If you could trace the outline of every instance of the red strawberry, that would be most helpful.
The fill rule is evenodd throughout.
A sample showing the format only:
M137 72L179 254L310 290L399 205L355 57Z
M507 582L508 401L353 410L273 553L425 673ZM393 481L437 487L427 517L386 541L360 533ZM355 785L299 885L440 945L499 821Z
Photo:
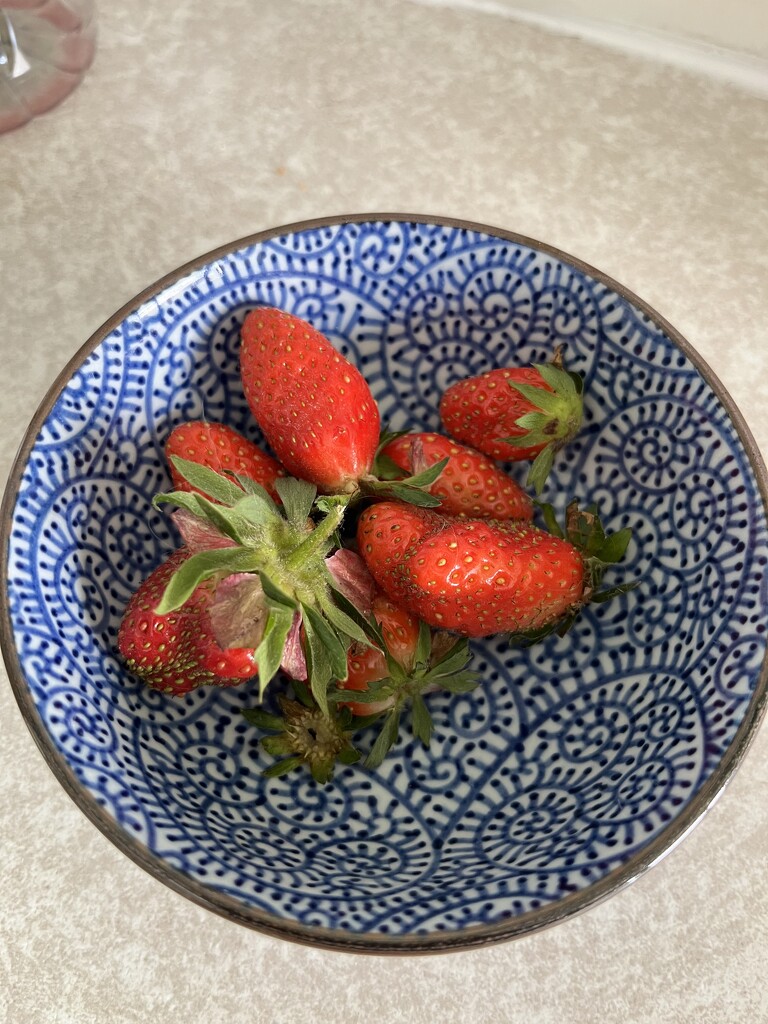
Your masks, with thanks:
M254 443L226 424L203 421L193 421L180 424L170 434L165 445L165 453L175 489L185 491L197 490L179 473L170 460L174 455L214 470L219 473L230 472L248 477L266 488L273 497L277 497L274 487L275 480L286 473L279 463L263 451Z
M353 492L357 487L357 482L370 471L378 444L380 429L379 412L369 388L359 371L335 349L326 338L306 322L279 309L259 308L247 314L243 325L240 364L243 387L248 403L268 442L290 474L309 481L328 492Z
M629 540L628 530L606 539L600 526L599 545L594 542L595 554L585 557L569 540L554 536L527 523L450 518L430 510L414 509L402 503L382 502L365 510L358 524L358 547L378 585L429 625L476 638L498 633L529 634L545 630L576 612L590 597L605 563L598 556L604 552L606 562L620 559ZM583 525L583 518L576 522L573 516L573 536ZM590 516L593 524L600 523L593 515L575 512L575 516Z
M364 512L358 524L357 537L359 550L374 580L394 601L402 603L410 596L411 588L407 585L403 566L412 551L427 537L441 529L446 519L430 510L408 505L399 501L381 501L370 507Z
M174 696L183 695L200 686L236 686L257 673L253 650L248 648L222 649L215 641L208 610L215 591L215 583L211 578L200 584L181 609L159 616L155 610L172 575L190 555L186 549L179 549L149 575L130 599L121 622L118 635L118 648L131 672L143 679L149 686Z
M438 479L427 488L430 494L441 499L440 511L452 515L493 518L498 520L515 519L532 520L534 512L532 500L519 485L478 451L435 433L413 433L398 437L386 444L379 455L390 459L407 474L415 474L444 459L448 460Z
M440 402L440 413L444 427L452 436L495 459L513 461L536 459L527 482L539 493L552 465L555 453L577 434L582 420L581 381L564 370L557 356L553 364L497 369L481 375L456 382L445 391Z
M380 592L373 598L372 615L380 627L389 653L407 672L412 670L419 636L419 621ZM348 652L348 678L337 684L341 690L366 691L371 683L385 678L389 674L385 656L382 651L355 641ZM382 701L366 703L351 701L342 703L355 715L364 716L377 713L391 706L394 701L393 697Z

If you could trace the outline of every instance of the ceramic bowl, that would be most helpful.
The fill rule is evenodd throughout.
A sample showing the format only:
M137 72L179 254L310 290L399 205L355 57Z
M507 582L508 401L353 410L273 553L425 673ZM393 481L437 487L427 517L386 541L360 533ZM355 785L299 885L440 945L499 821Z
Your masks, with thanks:
M129 302L85 344L60 376L31 423L9 481L2 516L3 652L20 709L54 774L84 812L119 848L162 882L220 915L275 935L344 950L420 952L472 947L529 933L583 910L632 881L680 840L723 789L756 730L766 695L766 475L752 438L729 397L689 344L646 304L600 272L544 244L500 230L456 221L394 216L355 216L294 225L249 237L180 268ZM613 603L588 608L569 634L521 652L496 639L474 643L474 664L484 683L471 695L429 697L436 728L429 751L403 733L395 751L377 772L342 766L331 785L319 787L305 774L269 780L260 774L270 760L238 710L255 702L249 687L166 698L129 677L114 652L121 611L136 586L175 544L167 513L153 509L150 498L170 485L161 449L173 425L196 416L226 421L259 441L238 381L239 328L246 311L259 304L276 305L310 320L363 370L390 428L436 429L439 394L455 379L503 364L545 360L562 341L571 367L586 376L586 413L582 434L559 459L545 495L561 508L571 496L598 503L610 528L633 527L634 538L621 579L639 578L639 588Z

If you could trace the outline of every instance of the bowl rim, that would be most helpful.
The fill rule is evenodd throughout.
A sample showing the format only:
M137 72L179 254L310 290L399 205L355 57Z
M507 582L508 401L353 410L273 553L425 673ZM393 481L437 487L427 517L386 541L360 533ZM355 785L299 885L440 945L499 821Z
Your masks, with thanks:
M496 238L549 255L600 282L641 311L683 352L718 398L730 418L754 473L765 516L768 521L768 471L751 431L725 386L689 342L654 308L610 276L550 244L508 230L459 218L420 214L388 213L356 213L312 218L268 228L221 245L167 273L129 300L101 325L67 362L44 396L26 430L13 461L0 508L0 646L13 693L24 720L50 770L79 809L122 852L161 883L209 911L264 934L328 950L374 954L425 954L464 950L492 945L551 927L598 904L622 890L671 852L695 827L721 794L741 763L760 726L768 701L768 649L764 656L753 695L734 736L714 771L678 816L625 862L592 884L549 905L491 924L474 925L449 932L399 936L385 933L360 933L301 924L245 905L173 868L121 826L77 777L43 723L20 664L11 621L8 590L8 565L10 536L22 475L40 430L73 373L119 324L161 291L219 259L260 243L304 231L362 223L391 223L451 227Z

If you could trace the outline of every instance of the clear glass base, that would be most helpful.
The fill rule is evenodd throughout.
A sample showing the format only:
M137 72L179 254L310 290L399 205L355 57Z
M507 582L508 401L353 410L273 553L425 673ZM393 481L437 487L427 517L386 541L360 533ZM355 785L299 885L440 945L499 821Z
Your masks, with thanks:
M5 0L0 7L0 133L17 128L61 102L78 85L93 60L96 42L96 20L93 0Z

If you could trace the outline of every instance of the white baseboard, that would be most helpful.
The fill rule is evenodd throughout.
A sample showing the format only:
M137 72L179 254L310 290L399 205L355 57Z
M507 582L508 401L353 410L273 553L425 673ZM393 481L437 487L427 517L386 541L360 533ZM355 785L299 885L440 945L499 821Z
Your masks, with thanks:
M752 55L719 47L697 40L625 25L582 18L565 18L512 7L498 0L409 0L422 5L466 9L531 24L560 35L574 36L605 48L652 60L731 84L756 95L768 97L768 61Z

